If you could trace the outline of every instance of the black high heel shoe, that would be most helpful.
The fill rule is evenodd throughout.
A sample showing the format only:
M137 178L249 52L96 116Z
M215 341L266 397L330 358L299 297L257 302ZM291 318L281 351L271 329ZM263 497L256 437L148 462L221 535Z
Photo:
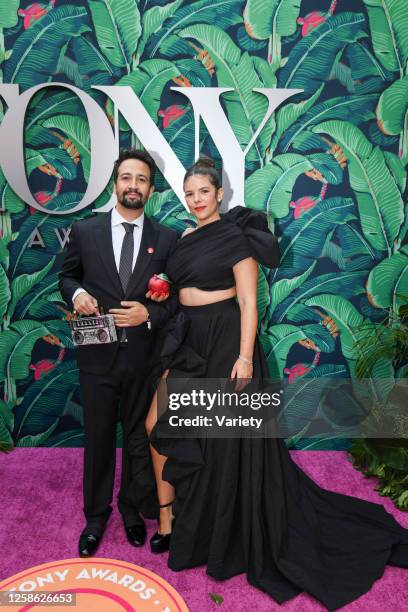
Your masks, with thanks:
M157 532L150 538L150 544L151 552L155 554L163 553L168 551L170 545L171 533L166 534L162 534ZM164 508L172 505L173 501L166 504L160 505L159 508ZM172 519L172 524L174 521L174 516Z

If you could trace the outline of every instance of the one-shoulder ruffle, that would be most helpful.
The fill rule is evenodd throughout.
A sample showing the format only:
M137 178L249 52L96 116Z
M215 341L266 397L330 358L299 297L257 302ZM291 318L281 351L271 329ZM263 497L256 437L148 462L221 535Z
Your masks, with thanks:
M227 212L221 215L223 219L236 225L241 229L246 238L252 255L255 260L266 267L275 268L279 263L279 250L278 241L276 237L269 228L265 213L242 206L235 206Z

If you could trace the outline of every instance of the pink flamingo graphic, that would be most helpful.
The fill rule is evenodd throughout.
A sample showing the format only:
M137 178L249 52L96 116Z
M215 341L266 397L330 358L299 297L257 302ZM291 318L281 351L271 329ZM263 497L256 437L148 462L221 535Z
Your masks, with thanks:
M55 5L56 0L50 0L49 4L44 4L36 2L24 9L18 9L18 15L24 17L24 29L28 29L30 27L39 19L51 10Z
M321 24L325 22L329 16L333 15L337 4L337 0L332 0L331 4L327 13L323 13L319 11L314 11L302 18L298 18L297 21L298 24L302 25L301 33L303 37L307 36L310 32Z

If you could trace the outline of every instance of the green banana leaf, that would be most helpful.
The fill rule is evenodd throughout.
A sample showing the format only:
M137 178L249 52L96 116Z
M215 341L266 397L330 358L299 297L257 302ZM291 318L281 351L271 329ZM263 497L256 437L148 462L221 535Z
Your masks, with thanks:
M275 151L281 138L290 130L291 126L297 122L301 116L302 116L313 107L323 91L324 86L323 83L311 97L298 103L288 102L277 110L275 114L276 128L270 146L271 152ZM289 147L286 147L284 151L281 146L279 150L286 153Z
M46 301L49 295L53 295L58 290L59 272L50 272L39 282L24 296L18 301L14 313L14 319L19 320L27 318L33 318L41 320L49 319L50 315L41 316L33 315L28 317L28 313L35 312L35 304L43 300L50 305L52 305ZM54 313L54 318L58 318L63 314L60 309L57 314L54 309L49 311ZM59 293L59 302L64 303Z
M185 28L196 23L203 24L210 24L217 23L219 27L225 30L231 26L242 22L242 14L240 10L243 4L244 0L197 0L193 2L180 7L175 13L173 17L167 21L157 34L151 36L145 49L145 56L153 58L159 53L165 54L170 51L173 58L175 54L185 51L185 45L177 46L177 34L181 28Z
M183 77L189 81L193 87L211 87L212 82L212 78L209 72L202 63L191 58L179 59L176 58L174 62Z
M41 148L41 154L48 163L55 167L58 173L58 175L67 180L74 180L77 175L77 165L66 150L62 148Z
M385 161L399 189L402 194L404 193L407 185L407 176L406 171L401 159L395 154L390 151L385 150L384 155Z
M190 106L185 107L186 112L171 123L163 130L163 134L169 144L185 168L189 167L194 163L195 145L195 126L194 113ZM204 143L203 137L204 131L200 125L200 151L203 151ZM160 189L160 181L155 188Z
M11 299L7 311L8 318L11 319L18 301L20 300L36 286L41 280L45 278L55 262L55 257L53 257L47 265L43 269L39 270L32 274L23 274L17 277L15 277L11 283Z
M331 235L327 237L325 244L321 253L321 257L330 259L340 270L344 270L348 267L348 263L349 263L343 255L340 245L337 244L331 240L333 233L331 231Z
M14 441L11 434L9 429L6 426L4 422L2 417L0 415L0 452L8 451L12 449L14 445Z
M66 303L59 303L48 299L48 296L42 296L33 298L25 309L25 317L33 319L47 321L47 328L49 325L50 319L56 319L63 314L62 308L67 309ZM23 315L18 315L16 310L16 318L23 319ZM67 347L67 344L64 337L63 342ZM54 333L54 330L49 329Z
M273 274L273 278L291 278L304 272L321 254L325 244L327 234L338 225L355 219L355 207L353 201L349 198L330 198L323 201L318 202L300 218L291 222L286 228L280 242L280 264Z
M408 471L408 441L405 439L366 439L365 442L366 446L372 454L379 458L382 463L394 469L403 471L406 475Z
M363 0L367 10L374 52L378 59L385 68L391 71L398 71L402 77L408 57L408 25L406 17L406 12L407 6L405 0Z
M74 349L76 348L73 342L72 337L71 330L67 321L59 319L52 320L47 320L46 322L47 328L51 334L55 335L61 342L63 346L70 349Z
M180 76L180 72L175 63L162 59L151 59L143 62L136 69L117 81L114 85L121 86L130 86L136 94L154 121L158 120L157 116L160 106L160 102L164 87L171 79ZM109 115L113 116L114 107L112 101L108 100L106 107ZM125 126L124 121L121 125L122 130Z
M270 56L269 60L273 67L278 68L281 62L281 38L295 34L297 27L297 18L299 17L301 0L247 0L244 11L243 17L245 28L249 36L257 40L265 40L271 38Z
M72 49L82 75L87 76L82 87L87 91L91 85L102 84L106 84L115 76L115 72L110 63L92 40L85 36L78 38L74 38L71 43ZM64 107L62 112L67 113L68 109Z
M12 404L6 402L0 399L0 420L3 424L6 429L10 432L14 429L14 413L12 408ZM2 436L0 433L0 439Z
M169 189L162 192L154 192L150 197L145 206L145 214L149 217L153 217L158 214L160 210L165 203L170 200L177 200L176 196L173 191Z
M73 391L79 388L78 370L75 361L68 361L59 364L40 379L32 383L26 392L22 403L15 408L15 428L14 435L18 439L30 433L37 435L49 427L64 414L67 398L72 396Z
M0 3L0 29L11 28L15 26L18 21L18 17L17 12L20 4L20 0L10 0L6 2Z
M377 257L380 259L381 253L373 248L357 228L354 223L347 223L338 226L335 230L335 238L339 241L342 254L349 263L352 258L363 255L371 259L371 265L373 265Z
M325 120L346 120L356 125L367 121L375 116L375 106L378 100L378 95L368 95L366 96L343 96L329 99L318 104L314 104L310 110L306 109L307 111L300 121L293 122L288 126L279 143L279 150L286 153L299 135L313 126ZM280 111L278 111L277 124L279 121L279 115Z
M255 39L262 40L267 39L276 32L280 37L287 36L291 36L296 31L297 27L296 21L299 16L301 0L247 0L243 14L243 18L245 26L249 35Z
M49 82L56 71L60 56L60 52L66 43L70 41L72 37L79 36L91 29L87 24L87 12L84 7L62 6L52 10L20 35L14 43L12 57L5 63L4 72L4 80L9 83L17 83L25 89L41 83Z
M67 55L67 46L66 44L61 52L56 70L57 75L62 75L78 88L84 89L84 83L83 74L80 67L76 61L72 58Z
M394 242L397 237L404 218L404 207L401 195L385 162L384 156L381 150L370 143L361 130L352 124L340 121L328 121L313 127L313 132L327 134L342 147L348 159L348 167L351 186L355 193L359 209L361 223L365 237L371 246L391 254Z
M138 42L141 35L141 21L139 9L136 0L88 0L88 4L90 9L97 39L100 49L105 56L114 66L124 68L129 72L131 68L133 57L136 52Z
M406 76L395 82L383 92L379 100L376 113L378 126L385 135L401 135L401 148L400 155L405 165L408 161L408 76Z
M367 36L365 29L365 17L362 13L343 12L338 15L330 17L306 36L291 49L287 62L278 74L278 87L304 89L304 96L311 96L331 74L333 66L339 55L347 45Z
M47 441L47 447L64 447L73 448L71 447L82 448L84 445L84 431L77 429L63 432L50 437Z
M306 336L308 340L312 341L317 347L320 352L330 353L334 351L335 345L335 339L327 328L326 326L322 325L322 323L316 324L312 323L310 324L306 324L301 327Z
M306 338L305 333L299 327L287 324L271 326L266 333L261 335L261 342L266 355L270 377L273 378L283 378L283 371L286 365L287 357L290 350L294 344Z
M406 118L408 103L408 76L406 76L396 81L383 92L379 100L377 110L377 118L381 129L385 134L392 135L400 134L406 122Z
M258 322L262 323L264 319L269 304L270 298L270 293L269 286L266 274L263 271L261 266L259 266L258 275L257 301Z
M143 12L142 19L142 34L138 44L137 53L138 58L142 57L147 42L150 37L162 29L166 20L174 16L175 13L184 0L176 0L173 2L168 2L163 6L155 6L148 9L147 11Z
M338 185L342 183L343 177L343 170L335 157L328 152L324 153L315 153L308 156L308 158L312 165L323 177L328 184Z
M153 218L157 221L181 233L188 227L191 226L191 215L186 210L182 203L177 199L171 199L165 201L161 206L159 210L154 214Z
M20 213L26 208L25 202L19 198L11 188L8 183L1 181L1 185L0 189L1 193L0 202L0 208L1 208L7 211L11 214L15 214Z
M399 252L394 254L389 258L385 259L375 266L370 272L367 282L367 294L372 305L379 308L391 308L397 314L401 305L406 304L406 296L408 296L408 246L406 246Z
M25 160L25 164L27 175L30 176L38 167L46 164L47 162L40 152L26 147L24 154Z
M267 44L267 40L256 40L250 37L245 29L244 25L239 25L236 32L236 36L239 47L243 50L251 52L262 51Z
M63 133L67 139L71 140L80 153L81 161L85 179L88 183L90 172L90 142L89 127L86 119L80 116L74 116L66 114L58 114L43 121L42 125L47 128L52 129L57 129Z
M343 365L327 364L313 368L308 372L285 387L283 402L283 408L279 416L279 426L283 434L290 434L292 444L298 436L294 432L302 432L303 437L310 428L313 421L317 421L324 416L324 408L327 394L331 386L337 387L343 378L347 377L347 368ZM327 430L331 425L335 428L336 422L331 423L330 419L324 419L323 427ZM337 426L338 434L342 428Z
M368 40L357 41L353 44L348 46L344 53L345 58L350 66L353 80L360 83L372 79L375 83L379 84L380 89L383 89L385 82L394 80L394 75L392 71L385 69L372 52L368 45ZM368 93L358 89L358 93ZM379 89L374 90L378 91Z
M252 173L245 182L245 199L249 206L257 210L265 211L271 219L282 218L288 214L294 186L298 178L307 171L312 170L313 166L309 160L301 155L291 153L274 157L273 162L268 164Z
M366 346L375 336L376 330L382 327L372 323L364 318L350 302L341 296L322 294L306 300L305 305L324 310L333 319L340 332L340 341L343 355L347 360L350 371L351 377L355 378L357 360L365 357ZM356 387L355 391L358 399L366 402L374 400L383 405L394 384L394 371L391 358L380 358L371 369L370 385L364 384Z
M315 268L316 262L313 262L309 268L302 274L289 279L284 278L272 284L270 292L271 298L268 314L271 318L278 305L282 303L298 288L309 278ZM278 322L282 322L282 318L281 320Z
M61 246L56 234L58 230L62 237L63 231L68 229L73 222L89 215L89 210L68 215L58 216L39 212L24 219L18 230L17 236L10 246L10 272L13 277L22 273L33 273L41 267L40 262L44 265L57 254L62 252ZM53 199L53 209L68 209L81 201L83 195L75 192L68 192ZM30 241L33 233L36 229L40 232L45 244L45 248L39 249L29 248Z
M296 304L303 303L314 295L325 293L341 294L344 298L350 298L356 295L363 294L365 290L364 285L367 275L366 271L359 271L355 272L349 271L343 272L322 274L299 283L289 295L278 304L274 318L275 323L281 323L286 317L291 318L291 311ZM283 281L278 281L278 284Z
M68 91L61 91L57 89L49 89L39 93L43 95L40 98L37 93L33 98L26 115L25 132L26 143L32 145L33 134L30 130L39 122L56 115L63 114L77 115L82 112L82 103L76 95ZM81 39L76 38L72 41L74 45L80 40L86 40L82 37ZM49 140L45 142L48 144Z
M0 319L2 320L7 311L8 305L11 298L10 283L7 274L2 265L0 265Z
M30 434L25 436L18 439L16 445L18 447L22 447L29 448L42 446L48 439L58 426L58 420L55 420L49 428L45 431L39 433L35 435Z
M41 322L27 320L14 322L9 329L0 333L0 382L9 377L15 380L24 380L29 374L29 366L31 359L31 353L37 341L48 333L47 329Z
M361 331L359 330L364 322L364 318L350 302L341 296L326 294L320 294L308 299L304 302L306 306L322 309L333 319L340 331L340 338L343 355L348 359L354 359L357 357L356 352L356 345L360 338Z
M218 86L234 88L236 92L226 93L221 97L225 104L229 121L237 139L243 149L248 145L264 117L268 107L267 99L259 93L253 92L253 88L274 87L276 83L275 75L269 64L260 58L250 56L248 53L242 53L232 40L230 36L219 27L214 25L199 24L184 29L179 32L179 37L197 40L209 54L215 66ZM252 161L262 162L274 128L274 122L271 118L258 136L246 157Z

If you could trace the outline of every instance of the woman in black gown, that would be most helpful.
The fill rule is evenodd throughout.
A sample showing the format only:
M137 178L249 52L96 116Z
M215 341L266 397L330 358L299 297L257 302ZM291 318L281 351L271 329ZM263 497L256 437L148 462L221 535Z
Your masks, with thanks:
M160 528L151 541L152 552L169 551L168 566L175 571L207 564L207 574L216 579L225 579L245 571L249 583L270 594L276 602L282 603L306 590L331 610L341 607L368 591L375 580L381 577L387 564L408 567L408 532L381 505L322 489L292 461L284 441L278 438L192 439L169 439L158 436L157 399L155 394L146 424L150 437L160 505ZM276 239L269 230L265 215L239 206L221 216L218 209L223 193L219 176L211 161L204 159L197 162L186 174L184 186L188 207L199 223L196 229L185 232L168 261L166 273L179 291L180 310L169 324L161 355L164 376L251 379L268 377L266 361L256 334L257 316L256 308L257 262L275 268L279 259Z

